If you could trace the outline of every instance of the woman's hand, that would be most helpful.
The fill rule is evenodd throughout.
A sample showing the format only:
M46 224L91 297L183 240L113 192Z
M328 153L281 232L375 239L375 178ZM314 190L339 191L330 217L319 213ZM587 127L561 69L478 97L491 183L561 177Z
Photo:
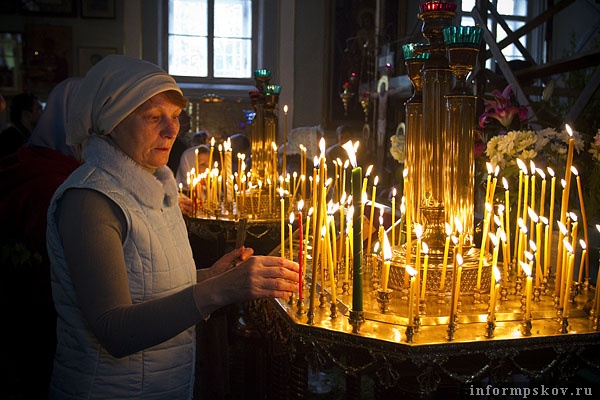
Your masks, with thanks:
M234 267L229 268L235 258L235 254L245 255L249 249L240 248L233 251L224 256L211 267L223 272L196 285L194 292L197 306L204 316L225 305L261 298L287 298L298 289L299 273L299 267L297 263L280 257L270 256L251 256Z
M178 195L178 200L179 206L181 210L184 215L190 216L192 212L192 202L190 198L185 195L181 194Z

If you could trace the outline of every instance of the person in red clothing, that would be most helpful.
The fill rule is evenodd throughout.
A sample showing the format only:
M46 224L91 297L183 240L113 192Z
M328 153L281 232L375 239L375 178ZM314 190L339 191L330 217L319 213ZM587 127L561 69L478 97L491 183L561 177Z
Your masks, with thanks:
M79 85L81 78L69 78L56 86L49 95L46 108L33 132L29 141L15 152L0 159L0 239L1 247L0 258L3 267L2 292L3 311L7 314L6 325L11 328L4 331L9 334L7 350L6 369L8 397L13 399L46 398L56 343L56 313L53 305L50 282L50 268L46 247L46 216L51 197L56 189L81 163L81 146L66 146L66 122L68 101Z

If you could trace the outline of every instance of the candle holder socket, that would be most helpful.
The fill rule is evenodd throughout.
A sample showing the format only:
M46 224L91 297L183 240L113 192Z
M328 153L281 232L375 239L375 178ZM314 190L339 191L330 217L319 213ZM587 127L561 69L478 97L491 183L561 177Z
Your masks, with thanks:
M444 291L442 290L440 290L437 295L438 298L437 301L438 304L445 304L445 299L446 295Z
M292 292L288 300L288 305L293 306L296 301L296 296L294 292Z
M487 321L485 337L488 338L493 338L494 336L494 331L496 326L494 321L490 320L489 316Z
M380 311L384 314L388 312L389 311L389 307L388 306L391 299L391 293L394 292L390 289L385 290L381 289L377 289L377 302L379 306Z
M568 318L563 316L562 318L560 334L567 334L569 330L568 327L569 325Z
M542 301L541 300L540 295L541 297L541 287L537 286L536 286L533 291L533 301L538 302Z
M333 319L337 318L338 314L338 308L336 303L332 302L332 303L330 307L330 313L331 311L330 317Z
M500 300L503 301L503 302L508 300L508 289L506 286L502 286L500 290Z
M405 334L406 336L406 342L408 343L413 343L414 329L412 325L408 325L406 328Z
M297 315L301 315L306 313L306 311L304 301L303 299L298 299L296 303L297 311Z
M449 341L453 341L454 339L454 334L456 330L457 326L458 325L454 322L450 322L448 326L446 339Z
M419 315L426 315L426 303L424 299L420 299L419 304Z
M481 298L481 294L479 290L480 289L476 289L473 295L473 300L474 304L480 304L482 303Z
M325 291L321 291L319 297L319 308L324 308L326 307L327 299L327 295Z
M365 323L364 311L357 311L351 310L350 313L349 318L349 322L353 329L352 330L353 333L359 333L361 325Z
M523 336L531 336L532 321L531 318L526 318L523 323L521 327L522 328L521 331Z

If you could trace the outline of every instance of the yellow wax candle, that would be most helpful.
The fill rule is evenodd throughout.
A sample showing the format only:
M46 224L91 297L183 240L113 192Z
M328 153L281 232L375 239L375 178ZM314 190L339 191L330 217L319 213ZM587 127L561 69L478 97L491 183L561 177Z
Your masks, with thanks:
M498 236L490 232L488 235L490 236L490 241L491 241L493 245L492 266L492 272L496 270L498 269L497 264L498 257L499 251L499 240ZM492 281L490 287L490 300L491 300L493 296L494 282L494 274L492 273L491 275Z
M486 162L487 173L486 184L486 191L484 199L487 204L489 201L491 189L491 178L493 171L493 167L491 163L490 162Z
M496 306L497 302L497 298L500 286L500 272L497 267L492 270L492 285L490 298L489 311L489 319L492 323L495 319Z
M540 176L542 178L541 191L540 201L539 214L541 216L545 216L545 207L546 187L547 185L546 176L542 169L537 168L537 172Z
M280 254L281 258L285 258L285 210L284 199L283 194L284 196L283 190L280 190L280 227L281 233Z
M572 173L571 168L573 160L574 141L573 134L571 127L566 123L565 128L570 138L568 144L567 158L565 170L565 178L566 184L565 189L563 193L564 210L565 214L568 210L569 197L570 189L571 175Z
M525 222L527 220L527 216L529 189L529 171L527 167L523 162L522 167L523 169L524 167L523 188L523 196L522 213L522 217Z
M543 273L543 277L547 277L549 266L549 256L550 258L549 249L549 239L550 241L549 232L549 227L548 220L544 218L546 217L541 217L542 220L545 225L544 230L544 254Z
M338 259L337 252L337 234L335 224L335 220L333 216L334 215L329 215L328 219L329 219L330 232L329 234L331 238L332 245L331 248L332 256L332 260L334 267L337 266Z
M349 250L350 244L350 238L347 233L345 239L345 281L348 281L349 277L348 278L349 270L349 260L350 248ZM350 226L348 226L348 229L350 229Z
M519 171L519 180L518 193L517 208L515 230L516 237L515 240L514 252L513 259L516 260L518 255L519 228L519 220L521 217L521 200L522 194L523 172L521 168ZM519 163L520 159L517 159L517 163Z
M490 203L485 203L485 215L482 236L482 240L478 268L477 280L476 287L478 292L481 287L481 278L484 258L486 245L488 236L488 232L491 216L493 211L491 207Z
M391 210L391 241L392 245L395 245L396 241L395 240L395 217L396 205L395 207L396 201L396 188L394 187L392 191Z
M584 202L580 177L577 172L576 167L571 167L572 171L576 176L576 180L577 184L580 208L582 218L582 222L584 234L584 240L586 244L589 243L588 228L587 219ZM585 258L585 264L586 278L589 278L589 258ZM579 278L580 283L582 278ZM584 260L584 257L581 258Z
M315 210L311 207L308 212L307 215L305 232L304 243L304 257L303 264L305 267L303 271L304 275L303 279L304 277L305 279L306 274L308 246L311 222L311 217L314 211ZM313 270L313 275L315 275L314 272L314 267Z
M533 161L530 162L531 174L531 203L529 206L530 209L535 210L536 206L536 170L535 165ZM530 220L530 231L533 232L534 230L534 225L533 221Z
M408 321L407 325L412 326L414 319L414 309L415 287L416 281L415 277L417 273L415 269L407 265L406 268L407 273L410 275L409 291L408 304Z
M294 216L294 212L291 212L290 214L288 227L289 245L289 259L293 261L294 257L293 246L293 228Z
M428 254L429 250L427 245L426 243L422 243L422 251L424 254L424 260L422 278L421 300L425 300L426 290L427 286L426 282L427 282L428 261L429 257Z
M451 310L449 323L454 323L458 309L458 302L460 295L460 289L462 272L462 268L463 260L461 254L456 254L455 258L454 267L454 275L452 292L451 303Z
M510 227L510 215L511 217L510 208L510 196L508 180L503 177L502 180L505 191L505 223L506 245L506 250L503 254L505 259L510 258L510 246L511 242Z
M329 267L329 273L331 292L331 303L336 305L337 288L335 276L335 272L334 267L335 267L332 254L332 248L331 243L326 239L325 247L327 248L327 263ZM326 237L327 235L330 233L326 233Z
M580 241L580 245L582 248L581 258L580 263L578 275L578 284L582 284L583 272L586 257L587 247L585 240L581 239Z
M441 274L439 291L442 293L445 288L445 283L446 277L447 265L449 250L450 239L452 231L450 230L452 229L450 224L446 222L445 224L446 228L446 238L444 247L444 251L442 263L442 269Z
M371 204L370 211L369 226L369 230L367 242L367 252L372 252L371 241L372 243L373 223L375 207L376 191L376 190L378 182L378 176L375 176L373 185L372 190Z
M531 266L529 266L529 267L526 271L526 289L525 287L526 295L526 302L525 315L525 319L530 319L531 317L531 309L532 289L532 285ZM527 264L523 262L522 266Z
M574 261L575 257L573 252L569 252L568 261L568 265L565 283L565 291L563 307L563 318L569 318L569 312L570 294L571 286L573 279L573 273Z
M384 261L381 279L382 290L385 292L388 288L390 267L392 256L392 252L391 247L386 234L384 234L383 239L383 257Z

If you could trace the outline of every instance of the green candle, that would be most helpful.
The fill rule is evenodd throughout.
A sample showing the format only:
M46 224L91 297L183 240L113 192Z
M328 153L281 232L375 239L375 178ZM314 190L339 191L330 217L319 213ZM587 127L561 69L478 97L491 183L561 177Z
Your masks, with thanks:
M362 167L355 167L352 171L352 177L351 181L352 187L353 204L355 212L353 216L353 280L352 311L363 311L362 283L363 281L362 254L362 216L361 212L362 192L361 188L362 180Z

